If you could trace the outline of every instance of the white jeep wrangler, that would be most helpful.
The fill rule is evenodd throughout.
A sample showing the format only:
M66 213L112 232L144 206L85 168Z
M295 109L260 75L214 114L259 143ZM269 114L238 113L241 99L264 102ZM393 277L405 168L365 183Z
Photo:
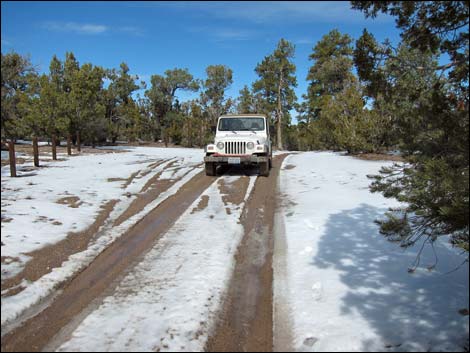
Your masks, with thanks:
M216 129L215 143L206 146L205 151L206 155L204 159L206 175L211 176L216 175L216 169L218 165L227 164L255 164L259 166L259 174L262 176L269 176L269 171L272 165L272 146L270 137L270 133L266 116L255 114L247 115L224 115L219 117Z

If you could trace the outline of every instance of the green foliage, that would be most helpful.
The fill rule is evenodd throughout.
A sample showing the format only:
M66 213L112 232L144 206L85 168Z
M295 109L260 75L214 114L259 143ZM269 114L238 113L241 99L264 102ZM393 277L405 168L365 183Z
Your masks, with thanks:
M36 94L32 95L24 95L20 106L23 112L25 124L34 136L52 138L52 136L60 137L65 135L69 125L69 121L66 116L64 109L65 105L65 96L60 83L57 79L57 74L52 71L50 75L42 75L31 81Z
M105 109L102 100L102 93L103 80L105 76L105 71L100 67L94 66L89 63L85 63L78 70L74 71L70 84L70 92L68 96L72 124L76 132L80 133L86 140L94 142L103 139L103 134L106 130L107 125L104 117Z
M221 115L228 113L232 109L234 102L225 96L225 92L233 82L233 77L232 79L233 72L230 68L224 65L211 65L206 68L207 79L203 83L203 91L201 94L200 101L209 116L210 122L215 125L217 118Z
M310 81L307 92L303 97L306 101L304 111L308 122L318 119L322 108L321 105L325 96L333 96L342 91L346 85L354 81L354 77L352 74L352 49L351 45L352 39L347 35L343 35L336 29L331 31L320 40L315 46L312 53L308 58L314 62L307 76L307 81ZM330 146L331 142L327 137L326 143Z
M255 71L260 78L253 83L253 90L258 96L261 102L260 107L261 111L258 113L263 113L272 118L277 126L276 142L278 149L283 149L282 130L290 124L290 117L289 110L293 108L297 98L293 89L297 84L297 80L295 75L296 67L292 62L294 55L295 49L294 45L285 39L281 39L278 43L276 49L272 54L265 57L262 62L257 65Z
M469 234L469 127L468 45L469 3L465 1L406 2L390 1L377 2L353 1L353 7L364 11L367 16L376 16L379 11L395 16L398 27L402 29L403 42L397 53L387 59L384 67L389 87L382 101L376 103L377 107L391 115L395 132L408 163L390 168L384 168L379 176L373 176L372 191L381 192L387 197L393 197L406 203L407 207L402 211L409 225L409 231L401 234L402 241L405 246L414 244L423 237L432 242L438 237L449 235L452 243L468 252ZM438 67L433 55L437 50L450 56L451 62ZM391 218L388 222L382 222L382 229L392 230L397 221Z
M135 83L138 77L129 75L129 69L126 63L122 62L120 66L120 70L116 72L116 70L108 70L106 75L110 82L108 87L103 92L103 100L105 107L105 111L107 123L108 138L114 144L122 132L129 130L129 125L135 123L135 118L136 108L132 96L133 92L142 87ZM131 139L135 139L136 137L132 135Z
M361 82L364 84L366 92L366 96L377 99L379 95L387 91L387 79L386 75L383 71L383 65L385 58L389 55L391 50L390 45L388 42L381 46L376 41L374 36L365 29L364 28L362 36L357 40L353 55L354 59L354 64L357 70L358 76Z
M336 93L341 92L348 83L354 81L354 77L351 70L353 65L352 56L353 50L351 44L352 40L347 34L343 35L336 29L331 31L320 40L313 49L313 53L308 58L314 61L314 65L310 69L307 77L307 81L311 81L308 90L309 98L320 97L326 95L334 96Z
M301 113L300 120L306 123L303 127L308 146L312 148L344 149L351 153L372 152L379 150L383 146L382 137L386 127L385 119L374 111L365 108L364 94L356 79L352 73L353 59L352 39L346 35L342 35L338 30L333 30L322 38L315 47L310 59L314 60L314 64L310 69L307 78L310 82L305 102L298 107ZM355 53L355 57L365 67L362 71L358 69L360 74L368 73L374 66L368 55ZM373 39L366 31L361 42L363 46L374 46Z
M29 88L30 81L36 76L36 71L33 67L29 59L13 52L5 55L1 54L1 135L2 139L6 138L15 139L25 135L26 129L19 106L20 102L26 98L22 97Z
M237 110L239 114L254 113L256 113L256 110L254 108L255 104L253 95L249 88L245 85L243 89L239 91L240 95L238 99Z
M172 111L175 97L177 90L190 91L197 91L199 88L199 84L188 71L188 69L178 69L176 68L172 70L166 70L164 76L158 75L151 75L151 88L145 92L145 96L149 99L150 112L154 120L155 119L157 132L166 142L167 136L166 130L171 126L168 123L169 119L165 118L168 113Z
M335 96L328 97L322 105L321 117L318 122L321 124L326 125L327 129L323 129L323 132L330 135L332 143L337 149L346 150L350 153L368 152L372 152L374 149L373 141L374 137L374 130L378 125L375 114L364 108L364 104L359 87L353 85L346 88ZM323 137L324 142L329 140L325 137Z

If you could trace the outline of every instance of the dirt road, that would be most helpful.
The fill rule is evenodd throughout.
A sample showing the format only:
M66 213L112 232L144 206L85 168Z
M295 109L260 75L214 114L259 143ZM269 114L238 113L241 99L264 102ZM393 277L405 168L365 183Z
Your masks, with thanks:
M223 179L212 178L200 173L183 186L177 193L164 201L96 258L86 269L62 286L61 290L47 308L3 336L1 345L2 351L38 351L55 346L50 342L59 341L66 327L70 331L85 314L98 305L103 296L112 293L119 281L170 228L182 214L214 181ZM285 155L275 157L270 177L266 178L258 177L251 195L248 200L240 220L245 230L245 234L236 254L236 265L224 303L215 329L210 336L206 346L207 351L271 351L273 346L272 299L272 285L273 223L277 199L277 180L280 166ZM246 184L243 169L232 168L221 172L231 175L240 175L240 184ZM239 188L227 188L225 198L236 201L239 196ZM148 196L140 198L143 204L148 202ZM138 204L133 204L132 208L142 208ZM130 214L136 213L130 209Z

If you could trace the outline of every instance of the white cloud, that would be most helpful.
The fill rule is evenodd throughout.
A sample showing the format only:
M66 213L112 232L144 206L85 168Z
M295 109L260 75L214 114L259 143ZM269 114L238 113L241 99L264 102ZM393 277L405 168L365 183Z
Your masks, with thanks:
M9 41L3 38L1 38L1 44L2 48L4 46L12 46L12 43Z
M43 24L44 28L48 30L62 32L72 32L80 34L87 34L92 35L97 34L101 34L108 31L110 27L100 24L77 23L75 22L64 22L48 21Z
M93 35L98 35L106 33L115 32L123 33L135 36L143 36L144 32L141 28L133 26L129 26L113 27L102 24L95 24L85 23L71 22L50 21L42 23L42 27L50 31L63 32L70 32L78 34Z
M219 18L241 20L258 24L270 24L290 22L294 21L306 23L310 22L317 23L359 23L365 21L365 17L361 11L351 9L350 3L345 1L261 1L246 2L244 1L238 2L179 2L172 3L164 2L160 5L180 9L189 9L195 12L204 13ZM392 21L392 19L384 16L378 16L374 21Z
M141 28L133 26L124 26L116 29L117 31L129 34L136 36L142 36L144 35L144 31Z
M206 35L216 41L227 41L225 40L234 41L240 41L251 40L256 38L261 34L257 31L237 28L223 27L217 27L202 26L198 27L192 27L187 30L193 33L198 33Z

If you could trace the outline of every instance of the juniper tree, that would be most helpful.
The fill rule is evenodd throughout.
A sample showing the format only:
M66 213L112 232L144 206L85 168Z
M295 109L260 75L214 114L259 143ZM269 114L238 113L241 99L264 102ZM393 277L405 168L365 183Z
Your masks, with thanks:
M25 127L22 120L22 115L18 108L21 98L25 93L33 77L36 76L36 70L33 66L29 58L22 56L14 51L5 55L1 54L1 135L2 139L6 138L15 139L25 134Z
M104 90L103 94L106 110L106 116L108 127L108 134L112 142L115 143L121 132L131 126L135 120L135 105L132 96L133 93L144 85L139 85L134 81L138 80L138 76L129 75L129 68L125 62L120 64L120 68L118 71L114 70L108 70L107 75L108 79L111 81L108 87Z
M69 99L68 105L71 112L71 120L77 134L78 144L80 149L81 138L85 139L93 144L98 140L106 138L106 130L105 109L102 98L103 80L105 76L105 72L103 68L85 62L78 70L74 70L71 76Z
M74 81L78 71L79 71L79 63L72 52L66 52L65 56L65 60L63 66L63 78L64 80L63 85L63 89L65 93L65 106L64 106L66 117L68 118L69 122L68 134L70 135L74 144L76 143L77 139L77 133L78 127L76 126L76 122L74 118L75 114L74 107L71 100L72 82Z
M152 115L156 122L156 126L159 131L160 136L167 142L167 138L164 130L169 126L168 122L171 120L171 116L167 116L172 109L176 93L179 90L196 92L199 88L199 84L188 71L188 69L178 69L176 68L172 70L166 70L164 76L160 75L151 75L151 87L145 92L145 96L149 99L150 110Z

